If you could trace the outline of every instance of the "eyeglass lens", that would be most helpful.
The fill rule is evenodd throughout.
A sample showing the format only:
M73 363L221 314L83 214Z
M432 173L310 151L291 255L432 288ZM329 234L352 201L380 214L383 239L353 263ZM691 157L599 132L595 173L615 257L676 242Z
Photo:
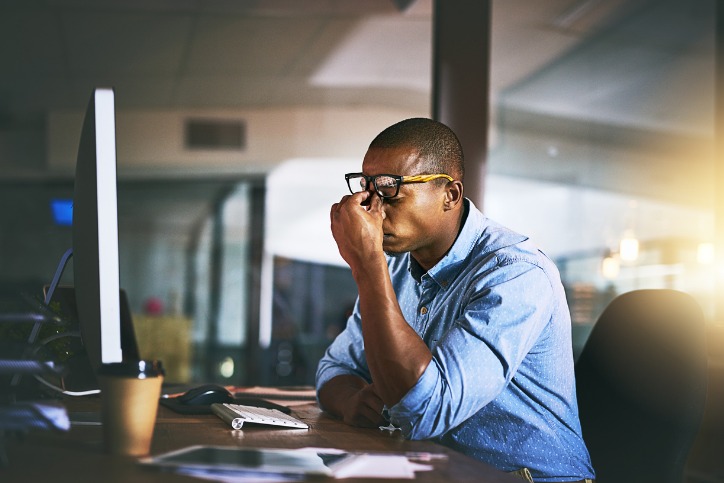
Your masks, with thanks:
M375 176L369 180L373 184L375 191L383 197L394 197L397 192L397 180L389 176ZM349 188L355 193L363 191L367 189L367 179L362 176L349 178Z

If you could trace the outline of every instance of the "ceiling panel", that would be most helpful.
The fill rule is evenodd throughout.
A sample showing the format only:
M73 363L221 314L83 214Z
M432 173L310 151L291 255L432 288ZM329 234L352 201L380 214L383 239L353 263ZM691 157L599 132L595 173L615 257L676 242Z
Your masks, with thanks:
M432 33L432 25L430 19L420 18L372 17L359 22L335 48L311 78L312 84L335 88L371 86L378 87L407 88L412 90L429 91L431 83Z
M176 75L183 60L187 41L190 36L193 18L183 14L127 12L82 12L72 11L62 14L62 37L68 62L69 73L74 76L96 75L100 76L133 75L138 77L160 75Z
M50 10L20 9L0 9L0 58L2 62L3 74L0 78L0 82L6 85L11 82L22 84L18 79L26 79L37 76L52 76L66 73L65 68L65 57L62 42L58 42L61 34L55 12Z
M288 66L293 64L297 58L304 56L304 48L323 26L323 20L305 17L297 18L268 18L264 17L222 18L215 16L202 16L198 20L195 30L194 39L182 73L191 75L208 74L264 76L281 76L285 74Z

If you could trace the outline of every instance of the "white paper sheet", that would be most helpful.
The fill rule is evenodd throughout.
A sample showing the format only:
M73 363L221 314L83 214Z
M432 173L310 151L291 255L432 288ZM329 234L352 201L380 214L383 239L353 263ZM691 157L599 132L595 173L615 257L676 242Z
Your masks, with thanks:
M357 478L404 479L414 479L416 471L430 471L434 467L410 461L405 455L360 453L331 466L332 471L335 479ZM274 474L265 475L251 472L224 470L209 470L185 468L175 470L180 474L222 483L265 483L303 481L302 477ZM347 452L334 448L317 448L308 447L295 450L331 454L342 454Z

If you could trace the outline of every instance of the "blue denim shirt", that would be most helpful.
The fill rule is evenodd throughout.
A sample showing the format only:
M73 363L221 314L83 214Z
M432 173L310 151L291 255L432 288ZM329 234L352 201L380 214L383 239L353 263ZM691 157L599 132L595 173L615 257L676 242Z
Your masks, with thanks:
M420 378L399 403L389 409L391 420L409 439L432 439L506 471L527 467L536 481L570 481L594 477L589 455L582 439L575 392L570 316L559 274L554 264L525 237L491 221L466 200L469 214L456 241L444 258L425 273L408 253L388 257L389 272L403 315L431 350L432 360ZM317 367L317 390L336 375L352 374L371 380L364 352L358 302L345 329L330 346Z

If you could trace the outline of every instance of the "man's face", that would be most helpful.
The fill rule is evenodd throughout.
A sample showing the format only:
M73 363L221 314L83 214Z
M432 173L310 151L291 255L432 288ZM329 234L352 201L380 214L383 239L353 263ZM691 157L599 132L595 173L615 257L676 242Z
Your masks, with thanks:
M401 184L397 197L384 199L382 209L385 216L383 223L383 250L389 253L411 252L419 262L441 251L444 253L450 247L442 245L448 237L442 231L440 220L444 215L445 189L436 182ZM365 154L362 170L365 175L392 174L404 176L423 174L434 174L426 172L418 158L416 150L408 148L372 148Z

